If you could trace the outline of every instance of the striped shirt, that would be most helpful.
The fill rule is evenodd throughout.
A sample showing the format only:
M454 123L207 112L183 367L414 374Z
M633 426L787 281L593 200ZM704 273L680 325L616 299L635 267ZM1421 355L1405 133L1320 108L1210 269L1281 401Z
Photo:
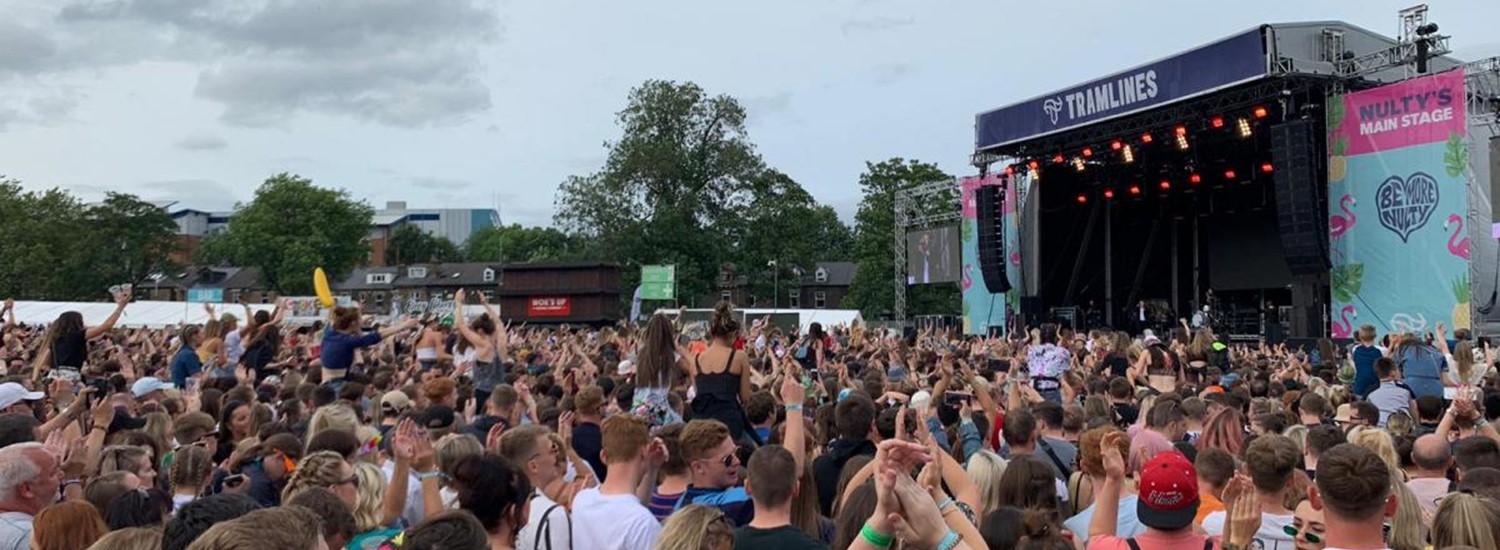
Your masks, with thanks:
M647 506L650 511L659 521L664 522L675 510L678 502L684 493L663 494L653 490L650 497L650 504Z

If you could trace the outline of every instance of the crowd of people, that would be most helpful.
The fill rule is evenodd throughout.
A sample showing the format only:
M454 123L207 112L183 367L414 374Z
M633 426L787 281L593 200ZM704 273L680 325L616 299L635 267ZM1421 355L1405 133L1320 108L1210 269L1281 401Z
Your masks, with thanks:
M1324 339L1311 349L1229 344L1205 328L1178 327L1166 333L1070 329L1047 323L1011 336L981 337L934 329L899 332L852 327L779 327L720 304L700 331L666 315L608 327L512 326L480 295L481 314L380 320L343 306L314 326L283 326L283 311L208 310L208 323L160 328L118 327L129 294L120 296L116 313L93 327L73 311L42 327L15 323L13 303L0 308L0 414L0 550L439 549L639 550L962 549L1500 549L1500 433L1489 423L1500 414L1500 395L1488 343L1465 332L1379 335L1367 325L1346 348Z

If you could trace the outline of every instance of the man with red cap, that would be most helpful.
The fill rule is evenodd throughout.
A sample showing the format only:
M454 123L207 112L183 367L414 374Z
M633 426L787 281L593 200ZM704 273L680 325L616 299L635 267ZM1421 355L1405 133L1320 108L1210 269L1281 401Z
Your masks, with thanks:
M1116 531L1116 509L1125 476L1126 462L1120 451L1124 444L1126 435L1117 432L1106 435L1101 441L1101 453L1106 474L1105 482L1097 490L1094 501L1099 508L1093 515L1089 527L1088 550L1213 550L1221 548L1221 539L1195 532L1193 524L1199 504L1198 485L1193 464L1181 453L1170 451L1157 454L1142 465L1138 474L1138 503L1136 509L1138 521L1147 528L1145 532L1129 537L1118 537ZM1245 504L1243 484L1232 484L1233 500L1235 504ZM1233 537L1244 541L1236 548L1244 548L1249 536ZM1226 490L1225 501L1231 501L1231 490ZM1241 510L1248 512L1250 508L1240 505ZM1253 532L1253 528L1238 530ZM1235 548L1233 544L1222 548Z

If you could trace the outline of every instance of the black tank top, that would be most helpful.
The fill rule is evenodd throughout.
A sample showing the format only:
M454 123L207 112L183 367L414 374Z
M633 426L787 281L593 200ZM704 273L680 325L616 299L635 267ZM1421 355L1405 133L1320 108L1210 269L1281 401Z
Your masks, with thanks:
M52 367L71 367L80 368L84 366L87 360L87 340L84 330L61 335L54 344L51 351Z

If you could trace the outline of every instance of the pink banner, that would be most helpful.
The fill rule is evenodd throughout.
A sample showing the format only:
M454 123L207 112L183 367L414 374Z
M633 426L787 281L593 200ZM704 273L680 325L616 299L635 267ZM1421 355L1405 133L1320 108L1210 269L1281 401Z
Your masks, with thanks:
M1338 128L1330 145L1338 156L1352 156L1447 140L1453 134L1464 135L1465 121L1464 77L1461 69L1342 96L1342 113L1336 112L1339 107L1335 105L1330 116L1345 121Z
M977 213L975 199L975 191L982 186L997 186L1001 184L1001 178L1008 177L1001 174L989 174L982 177L967 177L962 180L961 191L962 217L966 219L977 219ZM1013 210L1013 203L1015 199L1015 185L1007 187L1007 195L1005 201L1003 214L1010 214Z

